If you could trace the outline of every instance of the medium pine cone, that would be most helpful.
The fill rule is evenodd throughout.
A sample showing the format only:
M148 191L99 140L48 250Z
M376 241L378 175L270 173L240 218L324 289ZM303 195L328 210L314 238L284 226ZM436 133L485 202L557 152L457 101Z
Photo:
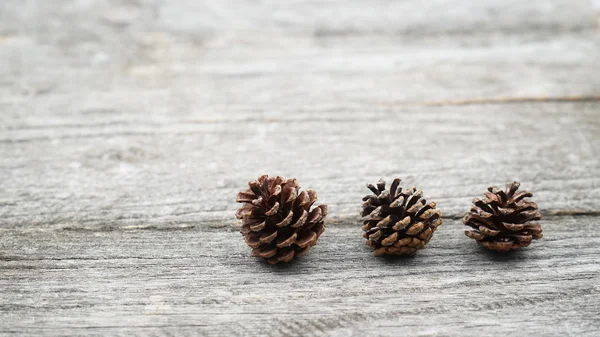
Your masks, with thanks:
M435 209L436 203L432 202L428 203L422 198L423 192L413 187L403 192L399 185L401 179L395 178L388 191L385 190L385 183L382 179L377 183L377 187L370 184L366 186L375 194L364 196L361 216L366 217L363 228L363 237L367 239L367 245L373 247L375 255L389 254L402 255L413 255L425 246L431 238L433 233L442 222L441 211Z
M515 194L520 185L519 181L506 185L506 192L495 186L489 187L484 199L474 198L472 209L463 216L463 223L473 228L464 232L467 236L476 240L479 245L489 249L503 252L529 246L533 239L542 239L542 228L537 221L542 219L536 203L524 199L528 197L532 197L532 193L525 191Z
M280 176L270 177L264 175L257 179L249 182L249 189L238 193L236 201L245 204L236 212L236 217L242 220L242 233L246 242L252 249L251 255L265 258L271 264L290 261L295 257L305 254L310 248L316 244L318 237L324 232L324 220L327 214L327 205L321 205L309 210L317 198L316 192L312 190L299 192L300 187L295 179L286 179Z

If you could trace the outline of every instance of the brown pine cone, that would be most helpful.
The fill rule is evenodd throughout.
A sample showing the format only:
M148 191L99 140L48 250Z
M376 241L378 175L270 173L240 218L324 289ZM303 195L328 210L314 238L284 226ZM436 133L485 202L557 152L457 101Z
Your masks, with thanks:
M537 221L542 219L536 203L524 199L528 197L532 197L532 193L525 191L515 194L520 185L519 181L506 185L506 192L495 186L489 187L484 199L474 198L472 209L463 216L463 223L474 229L465 231L466 236L475 239L479 245L489 249L503 252L529 246L533 239L542 239L542 228Z
M327 205L320 205L311 210L311 206L317 199L316 191L310 190L300 192L300 187L295 179L286 179L280 176L270 177L264 175L257 179L249 182L249 189L238 193L236 201L245 204L236 212L236 217L242 220L242 233L246 242L252 249L251 255L265 258L271 264L290 261L295 257L305 254L310 248L316 244L318 237L324 232L324 220L327 214Z
M389 254L402 255L413 255L425 246L431 238L433 233L442 222L441 211L435 209L436 203L432 202L428 203L422 198L423 192L413 187L403 192L399 185L401 179L395 178L388 191L385 190L385 183L382 179L377 183L377 187L370 184L366 186L375 194L364 196L361 216L366 217L363 228L363 237L367 239L366 243L374 249L375 255Z

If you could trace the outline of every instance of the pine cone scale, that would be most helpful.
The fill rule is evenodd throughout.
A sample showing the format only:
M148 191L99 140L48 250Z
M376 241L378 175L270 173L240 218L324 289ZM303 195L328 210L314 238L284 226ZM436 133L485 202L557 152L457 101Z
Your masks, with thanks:
M424 223L416 223L407 230L406 229L406 234L410 236L415 236L417 235L424 229L425 225Z
M409 245L411 243L412 239L413 238L407 237L406 237L399 240L394 243L394 246L398 248Z
M262 244L257 236L247 236L246 239L247 244L252 248L256 248L260 246Z
M254 232L258 232L265 228L266 226L266 222L261 222L261 223L249 226L249 229Z
M302 210L302 214L291 227L294 228L299 228L303 226L306 222L308 218L308 213L306 210Z
M431 238L433 234L433 232L432 228L426 228L418 237L424 241L429 241Z
M276 227L283 227L288 226L291 222L293 218L294 214L293 212L289 212L285 218L282 221L275 224Z
M268 234L270 233L265 233L260 236L259 241L264 244L265 243L269 243L273 241L278 236L278 232L276 231L272 232L274 233Z
M256 248L252 250L251 254L252 256L256 256L264 258L269 258L273 256L277 253L277 248L274 246L264 246L261 248Z
M301 233L297 239L296 238L295 244L299 246L300 248L304 248L315 243L318 238L318 236L317 232L310 231L306 231L302 233Z
M407 216L402 219L402 220L397 222L392 228L393 230L398 231L403 230L407 228L411 221L411 220L410 216Z
M467 236L477 240L482 240L486 237L484 235L477 231L473 230L467 230L469 231L465 231L465 233Z
M285 236L278 238L276 245L277 247L282 248L287 247L294 243L297 237L297 234L294 232L292 232L290 236L289 234L289 237L285 237Z
M510 223L502 222L503 227L513 232L517 232L522 230L526 227L525 226L524 224L514 224Z
M398 232L394 232L394 233L381 241L381 244L384 246L392 246L398 239Z
M295 253L295 257L299 257L302 256L308 252L312 246L308 246L300 250Z

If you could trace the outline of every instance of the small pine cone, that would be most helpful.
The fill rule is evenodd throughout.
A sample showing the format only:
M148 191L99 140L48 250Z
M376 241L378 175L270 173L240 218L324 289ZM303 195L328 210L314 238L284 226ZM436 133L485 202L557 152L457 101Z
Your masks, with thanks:
M290 261L295 257L305 254L315 243L324 230L324 220L327 214L327 205L320 205L311 210L311 206L317 199L316 191L310 190L300 192L300 187L295 179L286 179L279 176L271 177L264 175L257 179L249 182L249 189L238 193L236 201L245 204L236 212L236 217L242 220L242 233L246 242L252 249L251 255L265 258L271 264Z
M423 192L413 187L403 192L399 186L400 178L395 178L388 191L385 190L385 182L380 180L376 187L370 184L366 186L375 194L364 196L361 216L365 217L363 229L363 237L367 239L366 243L374 249L375 255L389 254L402 255L413 255L428 243L437 227L442 223L441 211L435 209L437 203L433 202L428 203L422 198Z
M538 222L542 218L536 203L524 199L528 197L532 197L532 193L525 191L515 194L520 185L519 181L506 185L506 191L502 190L495 186L489 187L484 199L474 198L472 209L463 216L463 223L473 229L465 231L466 236L475 239L479 245L489 249L503 252L529 246L533 239L542 239L542 228Z

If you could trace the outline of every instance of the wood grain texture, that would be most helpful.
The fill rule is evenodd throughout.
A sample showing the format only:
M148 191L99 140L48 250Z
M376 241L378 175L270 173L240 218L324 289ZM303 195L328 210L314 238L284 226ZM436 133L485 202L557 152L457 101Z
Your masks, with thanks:
M509 335L596 336L600 329L599 308L600 136L600 36L597 1L580 0L270 1L0 0L0 335L37 336L121 335L126 336L256 336L468 336ZM304 188L317 189L320 202L329 204L329 228L311 253L290 265L272 267L250 258L233 219L236 192L262 173L296 176ZM366 183L399 175L405 185L422 188L428 200L436 200L446 220L426 249L413 259L377 259L362 242L357 218ZM525 250L504 256L486 253L464 236L458 219L489 184L502 184L516 179L531 191L544 216L544 239Z
M8 123L24 115L43 119L95 111L109 111L145 113L222 113L234 106L259 111L272 111L287 107L338 106L363 104L363 109L382 104L519 97L534 98L574 96L597 97L600 90L598 82L598 37L593 13L587 1L492 1L442 0L419 3L385 1L325 2L319 6L310 1L284 5L274 2L237 4L246 10L230 10L232 5L224 1L212 6L184 1L171 1L158 4L123 1L29 1L27 7L17 0L3 1L0 20L1 102ZM277 19L278 11L286 18L296 13L297 24ZM324 14L303 15L310 8Z
M360 114L360 107L351 115L336 109L308 109L299 115L274 112L252 113L240 112L211 120L199 115L142 117L114 112L100 115L74 125L27 127L6 131L11 139L0 144L6 154L0 161L9 176L3 183L5 201L2 218L3 227L95 227L196 225L205 220L232 222L237 205L233 202L237 191L263 173L296 176L303 187L317 189L320 201L330 206L331 219L357 218L367 182L373 183L382 177L390 179L397 175L405 179L406 186L417 185L429 199L436 200L446 217L459 217L469 208L472 197L482 195L488 185L521 180L524 188L535 192L534 199L546 215L568 211L596 214L600 197L600 121L598 117L600 101L576 103L534 103L402 108L394 107L375 109Z
M0 334L10 333L55 336L88 334L127 335L182 335L221 336L226 335L359 336L368 335L391 336L402 334L414 336L442 335L446 336L507 335L594 335L600 328L600 279L598 218L585 216L548 218L543 223L545 237L528 248L509 255L488 253L462 234L464 227L458 220L446 220L426 248L413 258L380 258L373 256L361 237L360 223L351 221L329 226L312 251L292 264L272 266L251 257L237 229L227 226L206 226L185 230L121 230L117 231L57 230L4 230L0 248L1 296Z

